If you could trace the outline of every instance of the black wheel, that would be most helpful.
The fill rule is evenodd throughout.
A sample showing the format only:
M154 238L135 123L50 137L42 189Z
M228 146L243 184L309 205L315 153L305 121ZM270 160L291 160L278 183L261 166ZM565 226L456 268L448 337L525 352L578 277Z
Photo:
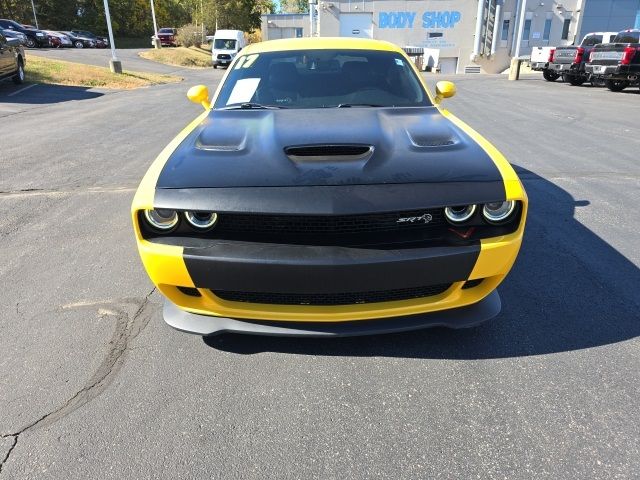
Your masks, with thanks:
M543 76L545 80L552 82L558 79L560 75L556 73L547 69L546 69L544 70L543 71Z
M583 77L572 75L568 77L568 82L573 86L579 86L585 83L586 79Z
M36 40L33 38L29 36L27 36L25 43L28 48L35 48L37 45Z
M19 59L18 62L18 69L16 73L12 78L13 82L18 85L23 83L25 79L25 75L23 63L21 59Z
M74 44L75 47L80 49L84 48L84 45L82 41L76 41Z
M605 80L605 86L611 91L615 92L619 92L623 90L627 87L629 86L629 82L624 80Z
M215 63L213 66L214 69L217 69L217 65Z

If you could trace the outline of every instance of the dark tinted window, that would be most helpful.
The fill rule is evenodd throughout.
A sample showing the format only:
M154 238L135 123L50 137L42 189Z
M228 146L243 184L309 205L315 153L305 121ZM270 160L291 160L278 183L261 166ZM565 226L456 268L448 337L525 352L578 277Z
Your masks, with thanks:
M569 31L571 20L572 19L565 19L563 24L563 28L561 36L562 41L563 40L567 40L569 35Z
M640 32L620 32L613 41L613 43L640 43Z
M216 101L215 107L220 108L230 105L250 102L279 107L294 108L314 108L335 107L339 105L406 106L427 106L432 104L407 59L396 52L363 50L307 50L277 52L243 55L237 60L229 74Z
M585 38L582 43L582 46L593 46L602 43L603 38L602 35L592 35L585 37Z
M171 28L162 28L160 29L159 29L158 33L166 33L173 34L173 29Z

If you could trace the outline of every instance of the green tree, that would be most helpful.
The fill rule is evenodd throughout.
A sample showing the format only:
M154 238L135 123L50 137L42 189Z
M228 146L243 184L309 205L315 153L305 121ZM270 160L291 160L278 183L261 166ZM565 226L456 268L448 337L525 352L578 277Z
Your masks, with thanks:
M284 13L309 13L309 5L308 0L281 0L281 11Z

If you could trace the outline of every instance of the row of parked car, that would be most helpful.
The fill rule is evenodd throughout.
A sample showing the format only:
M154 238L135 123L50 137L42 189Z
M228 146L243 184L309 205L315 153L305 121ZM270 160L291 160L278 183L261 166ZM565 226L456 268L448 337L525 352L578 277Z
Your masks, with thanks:
M531 66L533 70L542 71L544 78L549 81L554 81L560 78L574 86L582 85L586 82L590 82L594 85L604 84L609 90L619 92L630 86L640 86L640 29L629 29L619 32L596 32L587 34L579 46L549 47L536 47L532 53L531 60Z
M108 38L97 36L91 32L79 30L61 31L57 31L37 29L32 26L21 24L15 21L7 19L0 19L0 29L3 30L5 37L12 38L18 38L24 46L31 48L53 47L56 48L72 47L79 48L105 48L109 46Z

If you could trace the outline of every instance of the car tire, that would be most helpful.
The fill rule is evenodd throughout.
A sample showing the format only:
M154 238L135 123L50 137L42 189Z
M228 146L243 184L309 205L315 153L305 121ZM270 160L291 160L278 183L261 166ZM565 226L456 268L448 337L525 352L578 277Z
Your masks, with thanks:
M25 75L23 62L20 58L18 61L18 68L17 72L12 78L13 83L17 85L19 85L23 83L25 79Z
M214 69L217 69L217 65L215 63L213 66Z
M35 39L29 36L27 36L25 43L25 45L29 48L35 48L37 45L37 43Z
M568 82L573 86L580 86L585 83L586 79L583 77L572 75L568 77Z
M543 71L543 76L545 80L552 82L558 79L559 78L559 74L556 73L546 69L544 70Z
M624 80L605 80L605 85L610 91L615 92L619 92L623 90L629 86L629 82Z
M78 41L74 42L74 44L75 48L79 48L80 49L84 48L84 46L83 42L79 41Z

